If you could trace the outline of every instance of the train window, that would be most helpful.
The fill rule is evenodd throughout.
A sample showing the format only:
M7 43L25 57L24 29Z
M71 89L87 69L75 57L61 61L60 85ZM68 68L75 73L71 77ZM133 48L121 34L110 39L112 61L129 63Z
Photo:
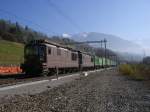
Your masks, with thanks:
M28 46L26 47L25 48L25 55L38 55L38 46Z
M72 54L72 60L75 61L77 60L77 54L73 53Z
M51 48L49 46L48 51L49 56L51 53Z
M61 55L61 49L57 48L57 55Z
M46 56L45 51L46 53L46 47L44 46L38 46L38 54L40 58L40 61L46 62Z

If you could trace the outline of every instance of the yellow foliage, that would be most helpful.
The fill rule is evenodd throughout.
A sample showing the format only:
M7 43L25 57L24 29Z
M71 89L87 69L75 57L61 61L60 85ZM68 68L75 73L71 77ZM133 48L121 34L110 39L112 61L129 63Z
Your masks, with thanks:
M119 66L119 70L122 74L126 75L130 75L134 74L134 71L131 65L125 64L123 64Z
M124 75L127 75L131 77L136 80L143 80L144 78L144 76L141 72L139 68L139 65L123 64L119 66L119 72Z

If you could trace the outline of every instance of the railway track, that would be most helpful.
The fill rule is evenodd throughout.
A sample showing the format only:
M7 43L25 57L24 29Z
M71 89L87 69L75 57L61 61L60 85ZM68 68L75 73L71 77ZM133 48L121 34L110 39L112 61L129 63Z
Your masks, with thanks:
M12 76L4 76L6 77L2 76L0 78L0 87L9 86L9 85L13 85L26 82L29 82L41 80L46 78L47 77L40 76L34 77L36 76L32 77L34 76L30 77L27 77L23 75L16 75ZM49 76L48 78L51 78L52 76L51 77Z
M0 87L10 86L11 85L20 84L30 82L44 80L46 79L49 80L56 78L56 76L55 75L49 76L38 76L40 75L36 76L27 76L23 74L19 74L15 75L11 76L12 75L8 76L0 76ZM65 76L70 74L59 74L59 76Z
M3 87L12 85L25 83L30 82L44 80L48 79L47 80L55 79L58 77L56 75L48 76L39 76L41 75L35 76L29 76L22 74L15 74L17 75L2 76L0 76L0 87ZM73 74L75 73L73 73L69 73L65 74L59 74L58 78L59 77L67 76ZM80 72L75 72L78 73Z
M100 72L102 73L108 70L102 69L98 69L96 70L80 72L71 74L65 74L59 75L59 77L52 76L50 77L41 77L43 78L39 77L37 80L37 77L34 81L34 78L31 82L31 79L26 81L21 81L13 83L9 83L9 85L7 84L2 84L2 87L0 87L0 98L4 97L8 95L9 96L18 95L27 94L31 93L29 94L35 94L40 93L47 90L48 89L50 89L66 83L68 83L74 80L79 80L77 79L85 78L89 75L96 73L100 73Z
M24 74L18 74L14 75L2 76L0 76L0 87L3 87L13 85L25 83L37 81L44 80L50 80L53 79L51 80L55 79L54 80L58 77L56 75L48 76L39 76L41 75L33 76L28 76ZM86 71L81 72L83 73L79 72L76 72L64 74L59 74L58 76L59 78L75 74L75 73L82 74L84 73L86 77L88 71L88 73L104 70L102 69L96 69L98 70ZM109 69L111 68L106 68Z

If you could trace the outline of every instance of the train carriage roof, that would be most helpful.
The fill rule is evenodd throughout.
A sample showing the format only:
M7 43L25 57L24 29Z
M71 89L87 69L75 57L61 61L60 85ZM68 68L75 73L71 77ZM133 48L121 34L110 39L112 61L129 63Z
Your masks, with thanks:
M34 45L32 44L36 45L34 44L45 44L54 46L62 48L69 50L76 51L77 52L79 51L72 48L68 47L64 45L61 45L57 43L47 40L40 39L38 40L34 40L29 43L30 44Z
M63 45L61 45L57 43L47 40L43 39L38 39L40 40L34 40L29 43L30 44L32 45L35 44L33 45L38 44L46 44L58 47L62 48L76 52L80 52L80 53L92 56L92 54L85 52L77 50L67 46Z

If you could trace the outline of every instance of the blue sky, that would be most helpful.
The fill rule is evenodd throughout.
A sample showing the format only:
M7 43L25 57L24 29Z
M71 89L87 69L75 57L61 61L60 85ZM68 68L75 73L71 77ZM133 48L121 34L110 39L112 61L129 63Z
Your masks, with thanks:
M35 30L40 31L49 35L68 33L71 34L82 32L96 32L112 34L119 36L125 39L134 41L139 44L143 46L143 48L150 52L150 47L149 43L150 39L150 0L0 0L0 18L9 19L7 20L17 21L23 25L27 25ZM8 13L5 12L10 12Z

